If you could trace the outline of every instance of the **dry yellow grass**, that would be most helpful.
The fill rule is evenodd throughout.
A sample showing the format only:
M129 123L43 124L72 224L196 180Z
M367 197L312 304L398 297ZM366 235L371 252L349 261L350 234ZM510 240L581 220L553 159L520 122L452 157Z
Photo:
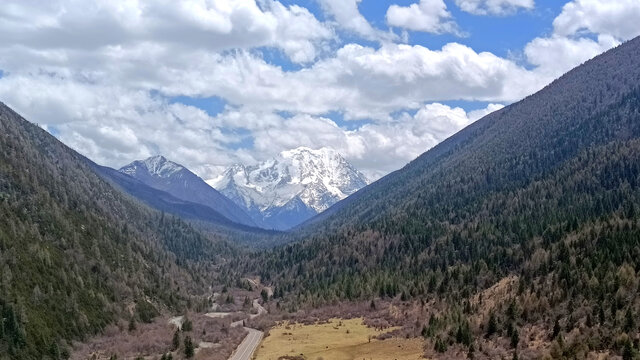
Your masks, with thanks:
M255 355L255 360L276 360L282 356L302 356L309 360L358 360L362 359L371 360L412 360L421 359L423 354L422 343L421 339L389 339L382 341L371 338L391 329L377 331L362 324L362 319L355 319L345 320L333 319L327 324L305 325L283 323L271 329L268 337L264 339Z

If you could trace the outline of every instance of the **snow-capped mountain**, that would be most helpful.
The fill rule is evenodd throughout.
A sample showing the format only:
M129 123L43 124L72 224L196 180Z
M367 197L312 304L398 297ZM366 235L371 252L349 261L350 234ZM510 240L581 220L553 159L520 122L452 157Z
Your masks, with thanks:
M329 148L314 150L304 147L286 151L273 158L256 165L247 166L239 164L233 165L217 178L208 181L208 183L237 204L244 208L254 221L260 226L273 229L288 229L323 211L368 184L366 177L345 160L340 154Z
M251 226L256 226L247 213L232 201L210 186L202 179L183 166L158 155L144 160L135 161L123 167L119 171L132 177L151 187L165 192L179 199L206 206L218 212L235 223Z

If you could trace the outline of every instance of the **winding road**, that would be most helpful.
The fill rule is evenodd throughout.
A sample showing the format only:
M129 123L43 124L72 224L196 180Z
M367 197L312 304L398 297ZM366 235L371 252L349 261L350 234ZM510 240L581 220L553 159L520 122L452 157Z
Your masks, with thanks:
M229 359L230 360L250 360L262 340L263 332L255 329L244 327L244 329L248 331L248 334ZM253 302L253 306L258 312L250 315L250 320L256 317L267 313L267 311L259 302L257 298ZM232 322L231 326L235 327L243 325L243 320Z
M248 334L229 359L232 360L250 360L253 354L259 345L261 341L264 333L258 330L244 327L248 332Z

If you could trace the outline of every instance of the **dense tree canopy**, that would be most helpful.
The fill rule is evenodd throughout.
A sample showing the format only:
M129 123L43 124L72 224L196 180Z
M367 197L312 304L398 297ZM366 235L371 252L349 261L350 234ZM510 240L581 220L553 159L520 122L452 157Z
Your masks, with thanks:
M205 275L216 258L232 254L236 251L225 243L212 241L178 219L152 211L129 198L98 177L90 167L86 159L65 146L43 130L27 122L5 106L0 103L0 311L3 320L0 324L0 353L15 358L65 357L69 339L84 339L119 318L128 318L127 304L136 303L134 316L140 321L150 321L157 313L156 307L182 308L188 306L191 295L201 293L206 287Z

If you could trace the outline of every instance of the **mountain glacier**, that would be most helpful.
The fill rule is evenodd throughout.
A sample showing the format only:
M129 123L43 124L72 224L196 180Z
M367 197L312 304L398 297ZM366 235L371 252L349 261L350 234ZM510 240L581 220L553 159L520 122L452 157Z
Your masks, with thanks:
M327 148L315 150L303 147L285 151L273 158L258 164L249 166L238 164L231 166L218 177L207 182L246 211L257 225L265 228L283 230L293 227L328 208L368 184L367 178L334 150Z

